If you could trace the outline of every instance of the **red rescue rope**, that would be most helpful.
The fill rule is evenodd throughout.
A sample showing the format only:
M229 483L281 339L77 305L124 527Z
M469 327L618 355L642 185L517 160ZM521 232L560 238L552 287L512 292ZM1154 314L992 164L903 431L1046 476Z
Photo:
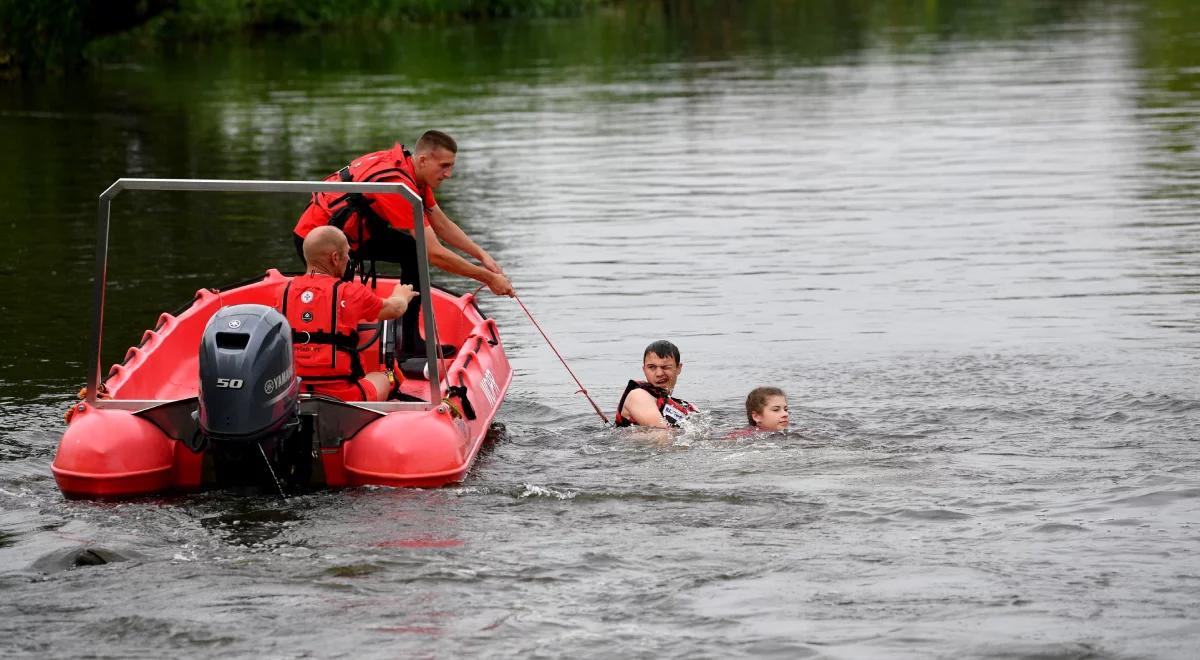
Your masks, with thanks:
M568 365L553 343L549 338L525 305L515 293L513 297L518 303L533 324L538 330L579 387L578 393L582 393L587 399L595 411L601 418L605 424L611 424L608 419L588 393L586 389Z
M579 387L578 393L582 393L606 425L611 425L610 421L593 399L591 398L586 389L541 327L540 325L519 297L514 294L513 297L518 303L524 312L542 336ZM471 296L477 295L484 287L482 284Z

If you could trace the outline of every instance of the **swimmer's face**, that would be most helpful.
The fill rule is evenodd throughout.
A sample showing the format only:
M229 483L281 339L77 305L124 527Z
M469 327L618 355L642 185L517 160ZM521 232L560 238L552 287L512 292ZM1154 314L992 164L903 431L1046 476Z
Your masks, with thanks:
M674 388L683 365L671 357L662 357L652 352L644 356L643 372L648 383L671 392Z
M763 430L772 431L786 430L789 423L788 407L786 397L775 395L767 398L766 402L762 409L751 414L753 420L756 427Z

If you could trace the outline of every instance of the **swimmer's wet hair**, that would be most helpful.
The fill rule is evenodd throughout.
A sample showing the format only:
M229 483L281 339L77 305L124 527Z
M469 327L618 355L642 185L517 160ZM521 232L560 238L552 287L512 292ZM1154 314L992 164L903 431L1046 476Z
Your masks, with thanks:
M769 398L773 396L780 396L786 398L785 394L779 387L758 387L751 391L747 397L745 405L747 417L750 426L756 426L752 413L761 413L765 407Z
M643 356L643 360L652 353L661 358L669 357L674 359L677 365L681 363L679 349L672 343L666 340L659 340L650 344L645 350Z

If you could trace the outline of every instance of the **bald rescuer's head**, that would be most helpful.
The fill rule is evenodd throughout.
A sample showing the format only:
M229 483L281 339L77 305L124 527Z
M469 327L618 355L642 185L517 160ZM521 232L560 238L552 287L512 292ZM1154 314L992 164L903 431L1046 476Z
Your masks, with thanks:
M314 228L305 238L302 247L308 271L341 277L344 273L349 260L350 247L347 238L341 230L332 226L325 225Z

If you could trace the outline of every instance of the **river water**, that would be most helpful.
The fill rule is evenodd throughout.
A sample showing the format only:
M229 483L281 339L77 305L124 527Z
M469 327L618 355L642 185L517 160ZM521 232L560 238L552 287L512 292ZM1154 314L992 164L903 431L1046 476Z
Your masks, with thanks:
M0 227L9 232L0 297L0 654L9 657L368 657L1195 658L1200 644L1200 385L1200 159L1200 10L1174 0L959 2L633 2L585 18L254 39L118 57L81 78L0 86ZM484 297L480 305L497 320L517 375L499 417L505 427L461 485L435 490L360 489L276 500L211 493L114 503L65 502L49 473L66 406L84 378L96 196L118 176L317 179L357 154L411 140L429 126L450 131L460 142L459 168L438 194L443 207L505 266L523 299L609 415L649 341L668 337L682 348L684 368L676 393L707 411L669 445L605 428L515 302ZM296 264L288 233L304 199L127 192L115 204L105 364L194 291ZM731 443L721 437L744 424L744 394L761 383L782 386L790 396L794 430ZM440 283L464 291L471 283L442 276Z

